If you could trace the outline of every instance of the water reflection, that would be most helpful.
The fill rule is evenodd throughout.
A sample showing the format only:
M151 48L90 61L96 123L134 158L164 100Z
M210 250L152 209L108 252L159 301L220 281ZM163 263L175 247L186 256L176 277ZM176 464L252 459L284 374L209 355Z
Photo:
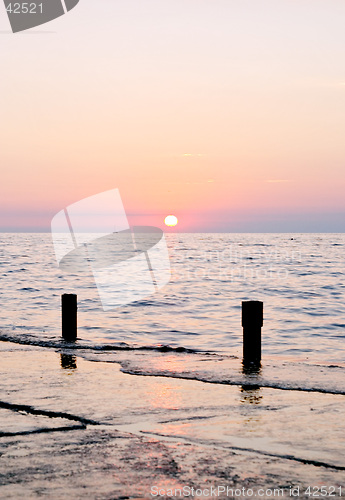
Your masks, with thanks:
M149 387L147 391L145 391L145 397L147 401L151 408L157 409L172 410L176 410L180 409L182 402L182 391L181 387L177 386L173 386L170 384L160 380L155 380Z
M244 404L256 405L260 404L262 399L261 390L260 386L256 383L259 375L261 374L261 362L257 363L242 364L242 373L247 377L248 383L242 385L240 390L241 394L241 403Z
M262 367L260 362L256 363L244 363L243 361L242 368L242 373L245 375L250 375L248 376L255 375L253 376L262 374L261 373L261 369Z
M77 369L77 363L76 356L73 355L63 354L61 352L60 357L60 364L62 369Z
M250 386L242 385L241 390L240 388L241 396L241 403L243 404L247 404L256 405L260 404L262 399L261 388L258 386Z

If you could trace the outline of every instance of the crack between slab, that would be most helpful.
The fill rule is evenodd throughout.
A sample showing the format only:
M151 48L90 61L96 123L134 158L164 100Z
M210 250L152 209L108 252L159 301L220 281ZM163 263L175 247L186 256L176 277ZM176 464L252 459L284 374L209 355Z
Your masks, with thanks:
M35 415L46 416L50 418L61 418L69 420L78 422L84 426L89 425L100 425L100 422L71 414L65 412L61 412L46 410L41 410L33 407L29 405L16 404L0 401L0 408L6 409L17 412L25 412L29 414Z
M43 428L32 430L25 431L11 432L0 432L0 438L3 437L19 436L26 435L45 433L56 432L61 432L75 430L84 430L88 427L87 426L83 424L78 425L64 426L53 428Z
M207 443L203 440L194 439L190 437L187 438L183 436L175 435L166 435L162 433L141 430L140 433L146 435L157 436L165 438L173 441L177 439L182 440L185 442L203 446L212 447L220 449L234 450L234 451L251 453L286 460L295 461L303 464L308 465L341 471L345 471L345 466L336 465L321 461L311 459L307 459L288 454L282 454L249 448L236 446L230 444L228 445L221 445L215 442Z

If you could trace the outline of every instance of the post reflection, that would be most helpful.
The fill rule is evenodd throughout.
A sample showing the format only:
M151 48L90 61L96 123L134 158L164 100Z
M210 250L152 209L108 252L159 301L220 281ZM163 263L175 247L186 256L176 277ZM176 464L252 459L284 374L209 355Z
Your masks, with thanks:
M261 369L262 367L260 362L258 363L244 363L243 361L242 368L242 373L249 376L254 375L254 376L262 374L261 373Z
M62 369L73 369L71 370L77 369L77 363L76 356L72 355L65 354L61 353L60 356L60 365Z
M262 398L261 389L257 382L257 378L261 373L261 363L251 363L247 364L243 363L242 368L242 373L247 376L248 383L242 385L240 390L241 394L241 403L245 404L256 405L260 404Z
M260 394L261 388L258 386L250 386L242 385L241 390L240 388L241 394L241 403L246 404L257 405L261 403L262 397L261 392Z

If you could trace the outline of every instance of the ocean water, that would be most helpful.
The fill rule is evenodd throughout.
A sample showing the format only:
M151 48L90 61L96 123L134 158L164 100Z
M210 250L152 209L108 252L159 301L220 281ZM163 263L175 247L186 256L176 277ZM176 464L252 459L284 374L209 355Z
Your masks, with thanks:
M67 274L57 267L50 233L20 234L7 233L0 236L0 272L1 278L0 339L61 348L60 295L64 293L78 293L78 341L74 347L83 351L88 358L106 356L108 361L122 362L128 371L139 373L202 379L214 382L240 383L247 375L239 372L242 349L241 302L245 300L260 300L264 302L264 324L262 332L263 372L255 375L263 385L289 387L345 393L345 291L344 274L345 234L167 234L172 276L170 283L155 295L111 311L104 312L90 271ZM162 368L155 358L160 350L183 355L183 361ZM201 354L209 355L207 366L199 363ZM220 367L219 360L229 363L226 370Z

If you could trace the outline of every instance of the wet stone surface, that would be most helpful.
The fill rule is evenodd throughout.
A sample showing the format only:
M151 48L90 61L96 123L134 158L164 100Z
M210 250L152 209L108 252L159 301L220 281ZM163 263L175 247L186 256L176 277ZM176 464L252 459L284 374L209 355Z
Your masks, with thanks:
M220 486L236 489L280 489L287 499L291 487L300 487L299 498L310 498L306 492L308 486L342 487L345 494L343 443L344 423L341 418L345 407L344 395L309 393L264 388L248 389L242 387L208 384L194 380L181 380L174 378L131 375L121 372L118 363L86 360L77 355L68 359L52 349L14 345L8 342L0 344L1 367L0 414L0 499L28 498L70 499L181 498L180 494L172 495L173 491L209 490ZM161 361L168 367L175 359L162 354ZM239 498L235 496L220 493L217 498ZM210 498L205 494L193 498ZM337 490L333 496L340 497ZM273 495L260 496L267 499Z

